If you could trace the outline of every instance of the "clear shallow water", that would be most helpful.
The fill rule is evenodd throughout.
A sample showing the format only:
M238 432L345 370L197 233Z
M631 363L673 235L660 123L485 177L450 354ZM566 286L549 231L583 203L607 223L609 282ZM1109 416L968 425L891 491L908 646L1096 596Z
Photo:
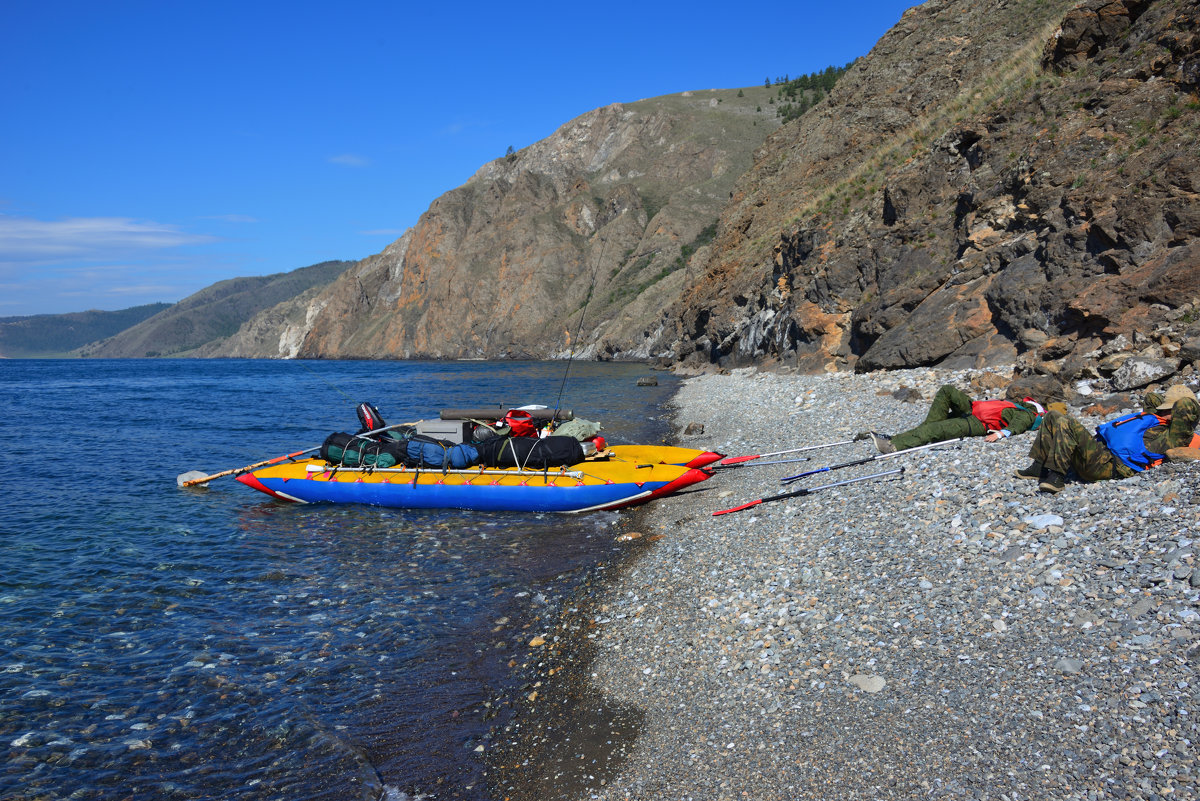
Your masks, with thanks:
M488 700L515 680L505 665L531 635L520 626L552 610L595 565L613 556L613 512L577 517L282 505L224 477L201 491L177 489L176 475L194 469L213 473L319 444L333 430L356 431L355 402L374 401L389 423L434 416L438 409L496 402L555 404L565 365L559 363L269 362L164 360L160 361L0 361L0 431L8 456L0 497L0 798L285 798L354 799L422 793L437 798L490 799L479 749L491 745ZM562 406L602 423L611 443L658 441L669 428L659 409L673 388L666 375L655 388L635 387L644 365L573 364Z

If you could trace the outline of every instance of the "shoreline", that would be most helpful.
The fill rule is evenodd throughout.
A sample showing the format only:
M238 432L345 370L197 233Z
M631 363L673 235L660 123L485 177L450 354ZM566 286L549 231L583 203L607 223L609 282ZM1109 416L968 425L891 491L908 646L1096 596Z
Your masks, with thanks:
M722 471L693 492L646 507L636 525L663 538L625 560L610 589L579 615L595 659L575 670L581 704L642 716L637 738L590 783L540 798L1021 798L1194 797L1200 793L1200 727L1194 713L1200 699L1200 576L1193 542L1200 527L1200 475L1188 464L1168 464L1121 482L1071 483L1056 496L1011 476L1026 463L1031 434L994 444L973 440L903 457L906 475L840 487L715 518L710 512L779 491L778 476L875 454L865 442L813 453L811 462ZM896 433L921 421L936 387L949 382L964 389L979 372L920 369L876 375L789 375L740 370L684 380L673 401L677 431L690 422L705 423L705 435L680 438L680 444L741 455L849 439L860 429ZM811 487L879 471L866 465L801 483ZM892 391L915 389L922 399L904 404ZM1100 421L1070 411L1090 427Z

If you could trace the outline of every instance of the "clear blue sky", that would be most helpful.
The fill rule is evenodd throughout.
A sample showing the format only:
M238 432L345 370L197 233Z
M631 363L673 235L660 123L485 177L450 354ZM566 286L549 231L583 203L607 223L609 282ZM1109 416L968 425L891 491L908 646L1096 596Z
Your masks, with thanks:
M788 2L734 3L458 3L172 2L59 2L6 2L0 17L0 288L0 316L121 308L155 301L174 302L222 278L282 272L330 259L358 259L379 252L412 225L437 196L463 183L485 162L543 139L567 121L598 106L690 90L761 85L765 78L811 72L864 55L916 0L845 3Z

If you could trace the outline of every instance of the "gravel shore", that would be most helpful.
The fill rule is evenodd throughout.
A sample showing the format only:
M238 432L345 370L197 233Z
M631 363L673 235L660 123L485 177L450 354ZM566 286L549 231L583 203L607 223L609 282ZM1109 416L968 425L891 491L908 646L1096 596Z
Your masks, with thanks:
M817 486L904 465L905 475L857 483L713 518L711 512L780 492L779 477L876 453L867 441L811 453L812 461L723 470L699 490L652 505L639 523L643 535L658 535L587 614L594 660L585 679L605 707L635 711L639 733L617 768L597 772L579 798L620 799L1196 798L1200 796L1198 680L1200 661L1200 569L1195 569L1200 523L1200 471L1193 464L1168 464L1128 480L1069 486L1055 497L1012 475L1025 464L1032 433L991 445L979 439L810 477L790 487ZM936 388L947 382L969 391L970 373L923 369L882 374L805 376L740 371L689 379L677 394L678 424L704 423L704 435L682 437L680 444L742 455L844 440L865 429L894 433L920 423ZM907 386L922 396L906 404L892 394Z

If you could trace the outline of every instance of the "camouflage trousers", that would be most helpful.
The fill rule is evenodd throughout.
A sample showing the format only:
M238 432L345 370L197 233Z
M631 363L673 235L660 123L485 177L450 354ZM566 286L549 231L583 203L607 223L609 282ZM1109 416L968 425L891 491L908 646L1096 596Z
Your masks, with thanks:
M927 444L965 437L983 436L987 434L984 424L977 418L971 415L972 399L966 394L952 386L946 385L939 389L933 400L925 421L913 429L895 435L890 439L898 451Z
M1135 473L1118 460L1106 446L1073 417L1051 410L1045 415L1029 453L1032 459L1041 463L1048 469L1066 475L1072 468L1080 478L1087 481L1127 478Z

